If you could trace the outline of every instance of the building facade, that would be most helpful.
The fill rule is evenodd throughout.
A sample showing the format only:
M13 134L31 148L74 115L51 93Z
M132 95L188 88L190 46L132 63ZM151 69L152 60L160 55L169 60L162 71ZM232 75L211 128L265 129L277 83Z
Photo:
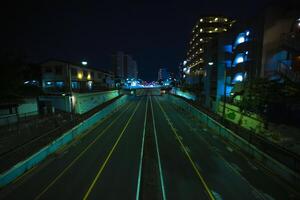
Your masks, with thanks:
M169 78L170 76L169 72L168 72L167 68L160 68L158 71L158 80L162 80L163 81Z
M250 82L258 78L281 82L287 79L293 82L300 82L300 54L299 45L300 39L299 35L300 31L300 23L299 8L293 4L286 3L285 5L272 5L257 16L248 20L235 23L228 32L220 34L205 45L206 51L204 54L204 77L203 81L204 89L200 98L204 106L215 112L221 100L227 103L233 103L242 97L245 82Z
M114 75L110 72L94 68L80 64L76 64L65 61L57 60L50 60L41 64L42 86L44 93L68 93L73 91L76 92L80 92L99 91L108 89L114 87Z
M186 65L189 69L188 68L189 73L186 75L188 79L195 79L199 82L201 78L204 74L204 68L206 60L205 61L204 56L206 49L206 44L212 39L219 34L223 32L227 32L234 22L234 21L226 17L222 16L217 16L211 15L213 16L204 16L199 19L195 25L192 30L191 39L188 44L188 49L187 54Z
M122 79L130 78L134 78L137 79L138 77L138 69L137 62L129 55L122 52L117 52L117 53L112 55L112 69L115 75L116 76Z

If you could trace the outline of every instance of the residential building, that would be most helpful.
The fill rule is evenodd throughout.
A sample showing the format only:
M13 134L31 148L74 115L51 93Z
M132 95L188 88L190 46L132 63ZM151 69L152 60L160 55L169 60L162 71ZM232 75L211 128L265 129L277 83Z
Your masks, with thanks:
M203 82L204 88L200 99L205 107L215 112L221 100L227 103L230 103L241 98L243 91L245 80L250 81L259 77L282 82L284 77L293 82L300 82L300 53L299 46L300 20L298 7L292 4L287 3L283 5L274 5L267 7L265 11L257 16L248 20L242 21L234 24L228 32L220 34L205 45L206 52L204 54L203 64L205 69Z
M158 80L162 80L163 81L169 78L170 76L169 72L168 72L167 68L160 68L158 71Z
M99 91L114 87L114 77L112 73L104 70L99 69L86 65L78 64L60 60L49 60L41 64L42 84L43 91L46 93L68 93L72 91L75 92L80 92Z
M219 34L227 31L232 25L235 21L223 16L212 15L210 16L204 16L199 19L193 28L192 31L191 39L188 45L186 64L189 69L190 73L188 75L190 78L195 79L195 77L199 77L194 82L199 83L200 79L204 74L204 67L205 65L204 54L206 50L206 44L212 39Z
M123 79L129 78L133 78L137 79L138 77L138 69L137 62L129 55L122 52L117 52L117 53L112 55L112 69L116 77Z
M293 81L300 82L300 18L299 1L298 3L298 7L296 3L275 5L268 7L266 10L264 18L264 31L263 40L262 44L261 77L278 78L278 74L283 75Z

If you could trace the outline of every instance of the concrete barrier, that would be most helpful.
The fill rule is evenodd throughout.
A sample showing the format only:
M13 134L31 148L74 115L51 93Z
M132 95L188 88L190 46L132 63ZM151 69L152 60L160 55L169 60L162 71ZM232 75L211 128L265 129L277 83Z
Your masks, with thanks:
M66 132L60 137L55 140L25 160L20 162L14 166L10 169L0 175L0 188L10 183L25 172L33 167L38 164L51 154L53 153L63 146L71 141L77 136L81 134L88 129L97 122L115 111L123 105L128 101L130 97L126 95L122 96L122 97L95 114L88 119L82 122Z
M256 160L260 163L266 168L272 171L272 172L291 184L296 188L300 188L300 176L295 172L286 166L274 159L270 156L258 149L256 147L245 140L232 131L228 129L221 124L216 121L190 104L179 98L172 95L167 95L168 101L183 109L188 111L195 117L200 121L206 124L210 128L214 130L214 132L223 138L227 141L233 144Z
M173 87L171 91L169 92L172 94L174 94L185 98L191 100L195 101L197 98L195 94L191 92L185 91L181 91L181 89L179 88Z

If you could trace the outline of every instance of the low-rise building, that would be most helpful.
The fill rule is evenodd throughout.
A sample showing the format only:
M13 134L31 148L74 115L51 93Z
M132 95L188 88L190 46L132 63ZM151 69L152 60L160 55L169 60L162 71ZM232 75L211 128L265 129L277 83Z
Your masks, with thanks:
M44 93L59 93L80 92L84 92L99 91L114 88L114 77L112 73L108 71L103 70L88 66L89 65L77 64L60 60L49 60L41 64L42 86Z

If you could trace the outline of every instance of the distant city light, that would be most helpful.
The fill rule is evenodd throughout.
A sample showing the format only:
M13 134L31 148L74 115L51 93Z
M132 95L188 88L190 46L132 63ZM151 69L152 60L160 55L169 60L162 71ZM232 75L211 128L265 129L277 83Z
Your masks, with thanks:
M87 61L82 61L81 64L83 65L87 65Z
M184 62L183 60L183 65L186 65L187 63L186 59Z
M251 31L246 31L246 36L249 36L250 32Z
M212 66L214 63L213 62L209 62L208 65Z

